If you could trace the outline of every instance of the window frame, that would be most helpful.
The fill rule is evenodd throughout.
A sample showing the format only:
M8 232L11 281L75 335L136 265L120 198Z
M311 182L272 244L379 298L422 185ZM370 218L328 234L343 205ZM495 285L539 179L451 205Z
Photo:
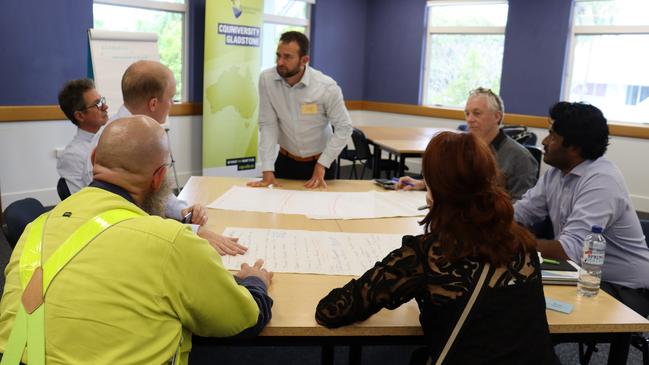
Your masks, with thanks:
M569 35L568 57L565 69L562 88L562 99L569 100L573 73L574 60L574 56L576 45L576 40L577 36L592 35L598 36L603 35L635 35L640 34L645 35L649 35L649 25L574 25L574 7L573 9L571 23L571 27ZM637 125L643 126L646 124L639 122L616 120L608 120L609 123ZM587 0L575 0L573 7L579 2L590 2Z
M263 23L266 24L266 23L278 25L299 26L305 27L305 34L310 38L311 27L312 5L316 5L316 0L293 0L303 2L307 4L307 10L306 19L299 18L295 17L276 15L264 13L263 18Z
M487 0L483 1L471 0L428 0L426 6L426 37L424 61L424 69L420 105L432 107L440 107L452 109L463 109L464 107L453 106L437 104L426 104L425 102L428 98L428 88L430 55L431 53L429 47L431 40L431 36L436 35L505 35L506 26L435 26L430 24L430 14L432 6L459 5L469 5L473 4L477 5L494 4L508 4L508 0Z
M182 65L180 99L178 102L188 102L189 95L188 64L189 60L188 51L189 38L188 9L189 9L188 0L186 0L182 3L174 3L162 1L150 0L93 0L93 4L97 4L117 6L148 10L162 11L174 13L180 13L182 16L182 40L181 51Z
M305 33L310 40L311 38L311 33L312 5L316 5L316 0L292 0L306 3L307 7L306 12L306 18L295 17L269 14L264 12L262 20L262 30L265 24L269 24L283 26L295 26L304 27ZM264 70L264 54L260 51L260 72ZM264 36L262 33L262 43ZM273 55L276 50L273 49Z

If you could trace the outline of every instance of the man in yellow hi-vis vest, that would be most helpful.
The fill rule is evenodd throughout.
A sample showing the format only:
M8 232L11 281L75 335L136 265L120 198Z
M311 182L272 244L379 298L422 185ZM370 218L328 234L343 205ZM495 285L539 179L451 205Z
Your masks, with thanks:
M273 274L261 268L263 263L260 259L252 266L246 265L234 276L224 269L219 255L208 243L179 222L152 215L164 209L168 190L165 176L169 161L168 143L163 129L152 118L136 116L113 122L103 133L95 153L93 183L72 196L28 226L15 249L6 270L6 284L0 307L0 351L3 355L2 365L21 362L29 364L186 364L193 334L218 337L258 333L270 319L272 302L266 293Z

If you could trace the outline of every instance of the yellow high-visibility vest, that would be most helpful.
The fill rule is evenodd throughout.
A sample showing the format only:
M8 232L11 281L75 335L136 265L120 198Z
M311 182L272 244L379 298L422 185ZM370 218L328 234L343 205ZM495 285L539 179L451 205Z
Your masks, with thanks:
M120 222L140 216L142 214L126 209L113 209L98 215L83 224L60 246L56 250L44 264L42 260L42 242L43 232L49 213L43 214L34 221L28 235L19 263L20 278L23 294L0 365L19 365L26 347L27 351L27 359L30 365L45 365L45 339L44 306L46 293L52 281L58 273L63 268L100 233Z

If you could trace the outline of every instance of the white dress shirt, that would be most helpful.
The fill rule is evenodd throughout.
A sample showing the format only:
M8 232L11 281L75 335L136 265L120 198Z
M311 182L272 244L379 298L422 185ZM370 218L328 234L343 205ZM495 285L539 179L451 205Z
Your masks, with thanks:
M535 186L524 194L521 200L514 204L516 221L528 226L541 221L547 216L551 218L554 231L554 239L559 241L567 256L579 264L582 254L583 241L593 225L598 225L604 228L603 235L606 240L606 250L601 280L632 288L649 288L649 250L622 174L615 165L604 157L595 160L586 160L564 175L562 171L554 167L549 168Z
M318 160L320 164L328 168L345 146L352 131L351 119L345 106L341 89L333 79L307 65L302 79L292 87L277 73L276 68L269 68L261 73L259 81L260 108L259 117L259 125L261 137L259 153L263 171L274 171L274 164L277 157L277 143L291 154L302 157L308 157L322 153Z
M77 127L77 133L73 139L69 142L62 153L58 158L57 165L57 172L66 182L71 194L80 190L91 182L85 172L86 166L86 161L91 154L93 147L92 141L95 134L81 129Z
M181 221L181 210L187 208L188 204L184 201L177 198L174 194L170 194L166 204L166 209L165 213L166 217ZM132 116L132 114L123 104L115 115L113 115L108 121L105 126L100 129L94 136L91 143L91 152L97 145L100 137L105 127L115 120L126 117ZM89 183L83 186L87 186L92 180L92 165L90 153L87 155L85 168L86 178Z

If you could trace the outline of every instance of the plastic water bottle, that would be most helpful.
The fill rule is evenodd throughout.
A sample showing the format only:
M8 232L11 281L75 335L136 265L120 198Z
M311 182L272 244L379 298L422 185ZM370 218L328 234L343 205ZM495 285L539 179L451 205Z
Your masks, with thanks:
M583 242L583 251L581 263L581 267L579 273L577 291L579 295L590 297L597 295L600 287L602 267L604 262L605 256L606 242L602 234L603 228L600 226L592 226L591 232L585 238Z

